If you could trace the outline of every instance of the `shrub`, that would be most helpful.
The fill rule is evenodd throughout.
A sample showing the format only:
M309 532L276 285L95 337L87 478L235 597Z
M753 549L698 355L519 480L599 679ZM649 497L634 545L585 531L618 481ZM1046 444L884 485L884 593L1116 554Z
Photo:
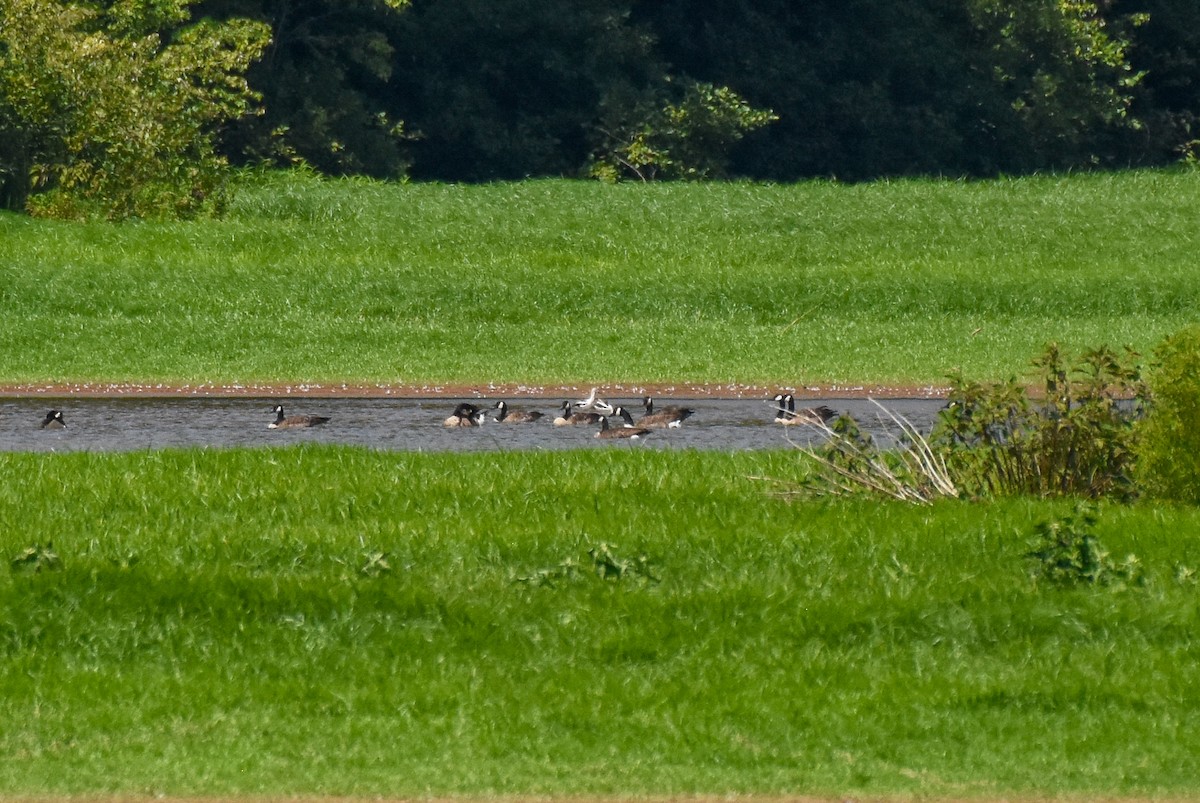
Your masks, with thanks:
M1074 365L1069 367L1057 345L1051 344L1034 364L1041 375L1038 399L1015 381L987 385L953 376L948 402L927 440L908 423L893 416L901 435L896 450L883 450L861 434L853 420L842 420L824 429L827 439L821 447L804 451L817 465L801 490L811 495L863 493L923 503L939 497L986 497L1016 495L1132 498L1135 494L1133 471L1136 455L1136 424L1148 396L1133 352L1128 352L1124 361L1106 347L1088 352Z
M1033 577L1056 586L1067 587L1082 585L1110 585L1139 581L1141 577L1140 564L1132 553L1119 565L1113 560L1092 531L1097 521L1096 509L1089 504L1079 504L1071 515L1037 524L1034 547L1025 556L1031 560Z
M1041 496L1131 497L1134 493L1135 423L1146 402L1146 390L1135 362L1137 355L1128 351L1124 362L1107 347L1088 352L1074 365L1069 367L1059 347L1052 343L1034 364L1040 373L1041 399L1034 400L1015 380L989 386L955 377L947 405L930 438L944 458L949 472L963 493L974 496L1029 494Z
M1192 503L1200 502L1200 373L1200 325L1184 330L1168 338L1157 347L1148 380L1152 402L1145 419L1141 424L1137 476L1139 485L1148 496Z

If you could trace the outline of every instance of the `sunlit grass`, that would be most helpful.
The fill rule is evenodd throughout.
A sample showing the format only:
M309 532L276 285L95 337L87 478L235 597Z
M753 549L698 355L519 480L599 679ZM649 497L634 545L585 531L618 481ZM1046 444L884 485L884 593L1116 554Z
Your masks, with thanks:
M465 382L941 382L955 367L980 380L1027 374L1029 359L1052 339L1071 349L1130 345L1144 352L1165 335L1194 320L1200 304L1200 269L1192 248L1200 235L1200 175L1188 172L1136 172L978 182L914 181L852 185L816 182L795 185L713 184L619 185L551 180L472 186L323 181L286 174L259 178L242 192L229 220L197 224L76 225L2 215L0 380Z
M795 479L800 468L794 451L726 454L643 450L421 455L324 448L53 455L0 454L0 554L7 562L38 549L44 564L0 567L0 787L5 793L346 794L374 795L793 793L959 797L1008 795L1195 794L1200 767L1200 681L1197 677L1197 512L1189 508L1104 507L1095 533L1114 554L1136 553L1147 573L1143 587L1057 590L1033 583L1026 556L1035 523L1068 509L1058 502L941 503L931 508L860 502L788 502L771 497L759 476ZM597 575L597 555L616 561L607 580Z

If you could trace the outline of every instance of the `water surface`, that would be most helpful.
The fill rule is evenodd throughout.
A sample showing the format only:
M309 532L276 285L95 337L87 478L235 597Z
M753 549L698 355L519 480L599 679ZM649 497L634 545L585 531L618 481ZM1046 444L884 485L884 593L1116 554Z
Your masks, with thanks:
M596 426L556 427L551 423L562 400L506 399L511 409L539 410L546 415L534 424L489 424L476 428L448 429L441 425L460 400L488 406L499 399L476 399L182 398L109 397L99 398L36 398L0 399L0 451L113 451L184 447L233 447L307 443L350 444L397 451L559 450L581 448L635 448L742 450L783 448L793 444L806 445L823 437L809 426L783 427L773 422L774 404L763 400L656 398L656 408L677 404L696 410L679 430L655 430L644 440L630 443L595 439ZM891 440L897 429L870 400L831 399L819 402L851 414L883 445ZM903 416L927 434L943 401L915 399L884 401L887 410ZM319 429L269 430L274 404L283 404L288 415L305 414L329 416L331 421ZM61 409L68 425L65 430L43 430L38 427L49 409ZM642 412L636 399L608 399L628 407L635 418ZM798 407L816 403L797 400Z

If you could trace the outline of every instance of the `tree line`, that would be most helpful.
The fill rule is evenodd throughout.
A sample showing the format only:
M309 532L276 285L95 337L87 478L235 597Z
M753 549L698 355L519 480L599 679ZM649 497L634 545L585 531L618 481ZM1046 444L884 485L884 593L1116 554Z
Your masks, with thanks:
M112 195L130 169L148 173L150 205L126 197L121 208L197 213L220 207L222 167L229 164L306 164L323 173L472 181L542 176L589 176L606 180L740 177L784 181L816 176L852 180L904 175L982 176L1046 170L1155 165L1200 157L1200 4L1193 0L610 0L95 0L0 0L0 188L4 205L71 211L74 198ZM137 159L148 148L167 162Z

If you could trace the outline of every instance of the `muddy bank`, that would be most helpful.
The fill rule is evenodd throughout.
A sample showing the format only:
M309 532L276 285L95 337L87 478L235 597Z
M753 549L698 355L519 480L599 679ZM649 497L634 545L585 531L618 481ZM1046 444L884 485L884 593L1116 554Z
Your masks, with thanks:
M83 383L52 383L0 384L0 397L136 397L155 398L204 397L337 398L357 399L488 398L579 399L584 397L595 387L601 397L627 398L648 395L667 398L768 399L781 392L793 393L798 399L934 399L946 397L948 387L928 385L867 385L863 384L789 385L713 384L678 382L578 385L500 383L494 384L403 384L289 383L189 384L113 382L87 382Z

